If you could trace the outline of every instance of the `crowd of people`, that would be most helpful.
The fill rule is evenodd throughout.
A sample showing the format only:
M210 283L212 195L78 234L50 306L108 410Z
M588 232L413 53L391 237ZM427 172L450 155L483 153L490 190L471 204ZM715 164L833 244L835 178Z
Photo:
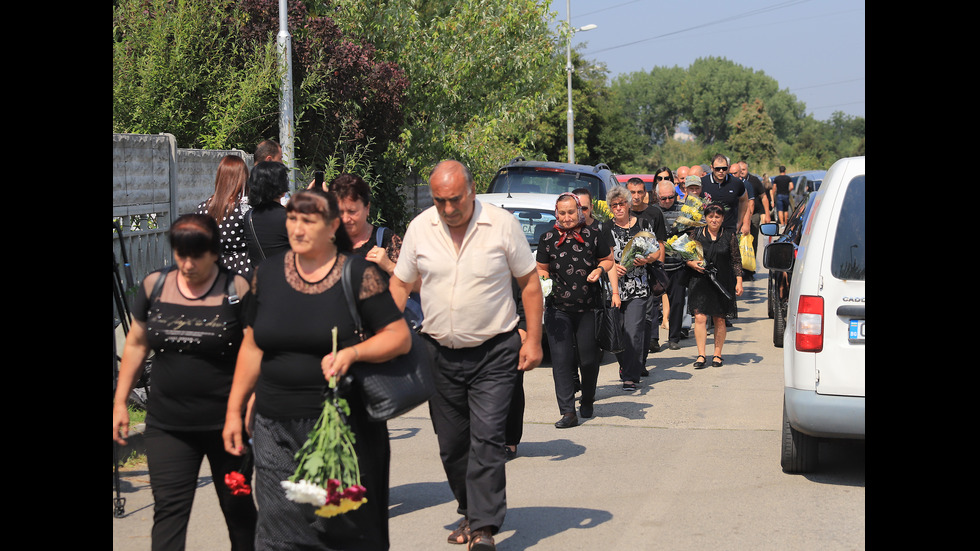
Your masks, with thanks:
M128 396L153 351L153 391L146 418L147 463L154 501L152 549L183 549L200 464L208 457L233 550L328 549L388 549L388 485L390 450L386 423L369 419L356 393L350 394L346 422L355 437L354 452L367 499L364 506L328 519L287 498L279 484L297 469L297 454L317 422L328 383L363 362L383 362L407 352L413 340L403 312L411 296L420 301L424 320L420 333L431 358L436 390L428 405L441 461L461 517L446 540L473 550L491 550L507 511L505 462L516 455L523 415L523 374L542 362L542 328L546 326L561 430L593 415L602 351L596 341L596 311L606 306L621 310L626 344L616 354L623 391L637 391L650 354L659 351L659 328L667 328L669 348L677 350L692 324L697 347L694 368L707 366L707 328L715 327L711 366L721 366L726 324L735 317L744 277L737 234L753 234L781 208L782 181L774 189L748 173L748 165L715 155L706 173L700 165L658 168L651 192L639 178L611 188L605 198L613 217L603 223L592 216L592 195L584 188L557 197L554 223L533 254L518 222L508 211L478 201L472 175L464 164L447 159L434 167L428 180L434 205L412 220L403 236L370 223L371 189L361 177L349 173L291 195L279 145L267 140L257 148L251 172L239 157L227 156L219 163L213 195L173 223L169 233L175 265L147 275L133 300L133 321L121 358L113 408L113 441L124 444L129 431ZM667 239L680 231L701 244L704 260L685 260L667 253ZM676 224L687 196L705 199L705 225L693 228ZM359 339L340 280L348 263L358 312L370 337ZM255 480L255 496L234 494L220 480L240 469L248 486ZM652 248L628 260L625 254L638 235L652 240ZM668 285L661 284L655 269L667 274ZM242 467L244 457L254 460L254 470ZM551 281L547 298L540 282Z

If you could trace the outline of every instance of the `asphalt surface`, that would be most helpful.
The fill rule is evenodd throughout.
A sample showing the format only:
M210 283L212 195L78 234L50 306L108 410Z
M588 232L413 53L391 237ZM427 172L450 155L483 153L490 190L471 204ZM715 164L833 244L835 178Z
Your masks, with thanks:
M595 416L570 429L556 429L553 423L559 419L550 365L544 365L526 374L524 381L527 405L518 457L507 463L508 514L495 540L500 551L579 549L631 550L744 549L863 549L865 545L865 454L863 442L820 443L820 470L810 475L787 475L779 467L782 412L782 350L772 347L772 323L766 311L766 273L759 273L740 300L739 317L730 328L724 349L725 366L694 369L692 363L697 353L693 336L681 342L683 348L651 354L647 364L650 374L633 394L621 391L615 359L607 353L600 371ZM426 406L389 422L392 451L390 514L391 551L465 549L445 543L448 533L459 519L440 461ZM113 549L119 551L149 551L153 504L145 464L121 471L121 496L126 499L122 518L113 518ZM229 544L207 463L203 463L186 545L189 551L227 549Z

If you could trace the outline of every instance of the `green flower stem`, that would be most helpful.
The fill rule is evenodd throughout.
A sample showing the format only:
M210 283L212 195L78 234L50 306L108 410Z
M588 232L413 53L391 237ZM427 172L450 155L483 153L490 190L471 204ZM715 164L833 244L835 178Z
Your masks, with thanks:
M350 416L350 407L346 400L338 396L336 390L337 377L332 377L329 381L329 390L326 394L322 411L307 439L295 456L298 463L297 469L289 480L293 482L304 480L325 488L329 479L339 479L343 488L360 484L360 471L354 446L355 438L343 415ZM337 350L337 327L332 329L333 355Z

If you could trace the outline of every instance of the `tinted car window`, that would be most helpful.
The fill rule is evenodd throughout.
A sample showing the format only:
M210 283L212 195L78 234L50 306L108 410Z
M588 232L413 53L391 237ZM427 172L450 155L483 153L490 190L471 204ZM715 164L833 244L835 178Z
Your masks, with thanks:
M845 195L835 236L831 265L831 274L840 279L865 280L865 175L860 175L851 180Z
M601 182L598 176L576 172L555 171L546 169L528 169L517 168L500 171L493 181L487 193L536 193L559 194L583 187L588 188L594 197L599 196L601 189Z
M554 227L556 220L554 212L535 209L507 208L517 219L528 242L532 249L536 249L541 236L546 232Z

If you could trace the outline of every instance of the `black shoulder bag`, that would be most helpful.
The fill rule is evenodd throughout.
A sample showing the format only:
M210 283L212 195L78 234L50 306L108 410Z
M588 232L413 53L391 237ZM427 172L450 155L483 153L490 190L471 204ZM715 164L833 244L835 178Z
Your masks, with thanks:
M410 352L382 363L358 362L352 365L345 378L361 397L369 418L373 421L385 421L399 416L426 402L436 392L430 357L427 346L418 333L410 330L412 342ZM350 314L354 322L357 338L362 342L369 337L363 327L356 305L351 278L352 257L348 257L343 268L342 283Z
M648 278L648 284L653 297L661 297L666 291L670 281L665 269L662 261L658 260L646 265ZM643 219L639 219L646 223L649 227L649 223ZM652 228L649 228L650 233L654 233Z

